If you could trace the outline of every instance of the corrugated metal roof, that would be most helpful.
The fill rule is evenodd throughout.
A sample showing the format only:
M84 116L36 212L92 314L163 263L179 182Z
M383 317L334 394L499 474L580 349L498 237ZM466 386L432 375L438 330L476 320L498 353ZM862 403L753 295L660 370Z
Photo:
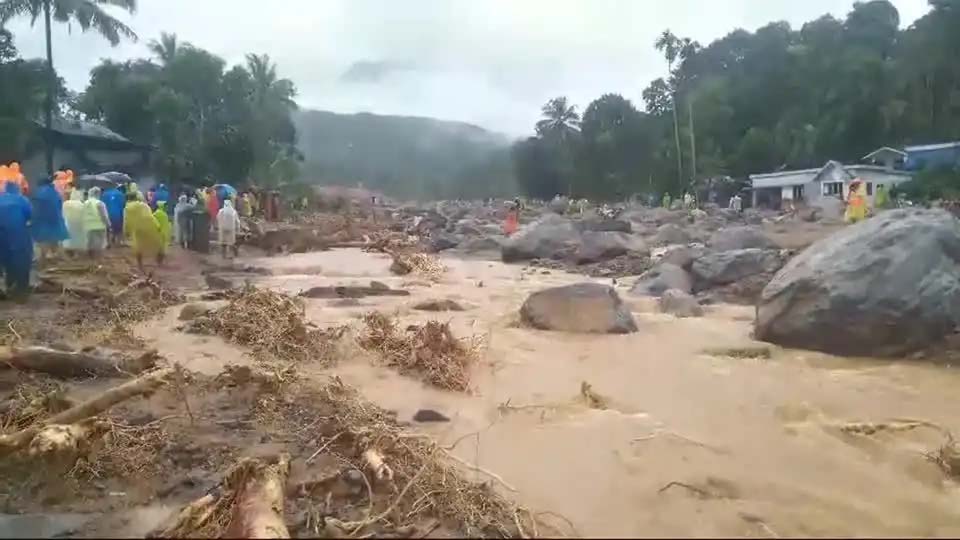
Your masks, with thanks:
M836 161L830 160L823 167L816 169L810 169L787 171L782 171L771 173L750 175L751 184L753 188L769 188L786 187L807 184L814 181L826 181L830 182L849 181L859 172L866 171L881 173L886 175L907 178L912 176L909 172L892 170L881 166L860 164L844 165Z
M918 152L938 150L960 147L960 140L955 142L939 143L926 145L910 146L905 147L905 152Z
M905 152L900 150L889 147L881 147L868 154L860 159L864 160L873 159L874 157L884 153L890 153L894 154L898 156L904 156L907 154Z
M66 135L77 136L132 144L130 140L104 126L90 122L84 121L61 118L54 118L52 124L52 131ZM45 123L37 121L37 124L41 127L45 127Z
M821 169L811 169L787 171L783 171L772 173L749 175L753 188L765 188L782 187L805 184L810 182L817 174Z

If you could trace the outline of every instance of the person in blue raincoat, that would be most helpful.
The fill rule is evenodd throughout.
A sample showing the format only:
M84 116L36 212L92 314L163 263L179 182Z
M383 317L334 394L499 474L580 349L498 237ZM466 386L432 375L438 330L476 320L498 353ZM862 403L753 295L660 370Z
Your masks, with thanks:
M107 208L107 212L111 225L108 236L110 246L114 246L118 245L122 242L123 232L123 218L126 202L124 194L116 187L111 187L102 193L101 200Z
M69 238L62 211L63 200L50 179L45 179L34 193L32 201L33 205L32 219L30 228L34 241L39 245L41 261L56 251L61 242Z
M159 204L160 203L165 203L168 210L171 205L169 204L170 198L170 193L168 189L164 184L160 184L157 189L155 195L155 201L153 207L154 211Z
M31 219L32 210L29 201L21 195L19 185L14 182L7 182L4 191L0 196L0 265L4 271L7 291L8 295L18 300L24 300L29 292L29 280L33 256L33 244L28 225Z

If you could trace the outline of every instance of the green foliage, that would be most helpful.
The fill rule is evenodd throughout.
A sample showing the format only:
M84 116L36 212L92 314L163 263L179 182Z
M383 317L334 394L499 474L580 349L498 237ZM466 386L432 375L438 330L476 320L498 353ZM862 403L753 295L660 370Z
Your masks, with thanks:
M278 76L276 67L267 55L248 55L246 65L227 69L224 59L188 43L180 43L175 35L165 33L149 47L158 60L141 59L120 63L105 60L92 70L90 84L76 104L78 111L139 143L155 145L155 167L163 178L195 184L205 183L209 179L240 184L252 182L262 186L275 186L298 177L300 156L295 150L296 132L291 119L296 92L292 82Z
M45 3L49 3L53 21L70 24L75 23L85 32L92 28L115 46L120 42L122 36L136 41L137 37L132 29L105 11L102 7L107 5L123 9L131 13L136 11L137 0L3 0L0 4L0 24L18 16L29 16L34 24L42 15Z
M960 169L945 167L921 171L909 182L897 185L892 191L891 196L896 197L901 194L909 200L914 201L928 201L940 199L953 200L960 199Z
M798 31L785 22L773 22L752 33L739 29L704 46L665 31L654 44L668 62L668 74L651 82L642 92L647 114L627 122L640 132L587 134L588 112L584 113L582 141L549 151L527 142L518 145L518 174L541 175L539 179L518 177L522 187L548 186L559 173L561 186L569 183L569 160L576 161L575 193L600 198L618 198L624 193L681 194L691 181L702 187L707 179L728 175L741 179L750 174L786 168L820 167L827 161L855 162L877 147L960 140L960 0L930 0L931 11L901 31L898 10L887 0L858 1L842 21L828 15L806 23ZM946 189L944 182L917 182L926 189ZM527 162L533 154L554 162L534 166ZM639 159L635 161L624 148L635 148Z

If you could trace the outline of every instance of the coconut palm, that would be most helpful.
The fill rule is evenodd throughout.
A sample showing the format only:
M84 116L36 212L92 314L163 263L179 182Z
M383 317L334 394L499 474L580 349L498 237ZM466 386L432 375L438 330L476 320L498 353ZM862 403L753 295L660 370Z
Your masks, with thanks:
M294 100L296 93L293 83L288 79L278 79L276 67L268 55L246 54L247 68L253 83L254 93L254 101L261 106L268 103L280 105L288 109L296 109L297 105Z
M678 38L669 30L665 30L657 39L655 43L655 48L659 51L663 52L664 56L668 63L668 70L672 77L674 73L674 64L683 50L683 42ZM674 84L671 84L671 91L672 111L674 126L674 134L677 156L678 180L678 185L682 185L683 181L683 173L682 158L679 134L679 124L676 99L676 89Z
M49 131L52 127L54 100L57 84L53 63L51 31L51 19L63 23L76 23L84 32L92 28L109 41L111 45L116 46L123 36L136 41L137 37L131 28L105 11L104 7L109 6L118 7L132 13L136 10L137 0L0 0L0 25L17 16L29 16L34 24L42 14L44 19L48 74L48 84L45 108L45 125ZM46 162L49 176L53 174L53 149L51 145L51 139L47 137Z
M178 39L176 34L162 32L159 40L152 40L148 45L149 50L156 55L163 65L169 65L175 58L179 49Z
M536 129L538 133L543 136L552 136L564 140L568 139L570 134L578 130L580 123L580 116L576 109L576 105L568 105L568 101L566 97L560 96L549 101L543 106L541 111L543 118L536 123Z

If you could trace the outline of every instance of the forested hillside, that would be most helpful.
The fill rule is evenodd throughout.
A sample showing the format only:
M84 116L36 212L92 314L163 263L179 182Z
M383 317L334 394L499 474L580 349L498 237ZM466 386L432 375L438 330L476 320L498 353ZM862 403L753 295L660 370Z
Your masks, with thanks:
M547 196L559 192L598 197L616 197L641 192L677 194L720 174L743 179L746 175L784 168L819 167L830 159L853 163L876 147L960 140L960 0L930 0L930 12L901 31L898 10L887 0L856 2L844 20L826 15L794 29L787 22L773 22L753 32L738 29L705 46L665 31L652 46L661 52L669 64L668 72L642 90L643 109L618 95L601 96L582 111L561 96L543 107L543 120L536 125L537 135L515 145L514 152L518 180L528 194Z
M509 152L509 141L504 137L470 124L416 117L386 116L365 113L347 114L303 110L293 116L299 137L299 147L305 158L303 176L306 181L328 184L362 184L398 196L425 198L448 197L481 197L499 195L512 195L515 190Z

